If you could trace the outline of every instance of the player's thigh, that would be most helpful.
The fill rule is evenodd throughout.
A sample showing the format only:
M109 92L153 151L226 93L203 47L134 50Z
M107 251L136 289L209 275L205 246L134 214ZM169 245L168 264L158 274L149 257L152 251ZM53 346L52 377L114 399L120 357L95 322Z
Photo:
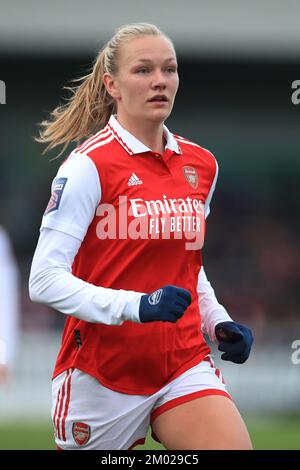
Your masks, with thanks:
M178 450L186 449L195 450L209 450L213 449L218 450L247 450L252 449L251 441L246 427L244 422L232 400L224 396L218 395L208 395L179 405L165 412L157 417L152 424L152 429L161 442L167 449Z

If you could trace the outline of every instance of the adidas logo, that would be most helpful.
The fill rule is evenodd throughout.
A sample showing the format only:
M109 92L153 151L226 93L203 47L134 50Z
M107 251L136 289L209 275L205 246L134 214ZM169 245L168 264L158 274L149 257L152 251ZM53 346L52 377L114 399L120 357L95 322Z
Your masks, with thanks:
M135 173L132 173L132 174L128 180L128 186L139 185L144 183L139 179Z

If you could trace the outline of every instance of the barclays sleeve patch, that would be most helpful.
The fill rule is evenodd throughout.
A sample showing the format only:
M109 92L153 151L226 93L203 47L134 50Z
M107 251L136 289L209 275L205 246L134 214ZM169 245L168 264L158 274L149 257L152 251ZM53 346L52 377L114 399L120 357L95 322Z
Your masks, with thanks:
M46 215L58 209L59 207L63 192L68 179L69 178L57 178L54 182L51 196L49 202L45 211L44 215Z

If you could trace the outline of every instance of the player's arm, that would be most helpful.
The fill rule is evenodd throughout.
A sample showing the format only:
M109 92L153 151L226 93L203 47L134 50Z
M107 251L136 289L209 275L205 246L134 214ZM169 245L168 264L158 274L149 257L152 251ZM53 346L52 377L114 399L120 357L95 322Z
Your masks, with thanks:
M122 324L126 319L134 322L163 321L177 321L189 305L190 301L188 292L174 286L164 286L160 297L133 291L111 289L93 285L74 276L71 271L72 264L96 211L101 199L101 188L98 173L92 161L86 155L75 155L65 162L61 167L52 185L53 193L43 219L39 241L33 259L29 282L29 291L31 300L45 304L65 314L74 316L85 321L115 325ZM152 302L155 296L156 302Z
M218 345L218 349L223 352L221 359L231 361L237 363L243 363L248 359L253 341L253 336L251 331L248 327L233 321L223 306L218 302L213 288L207 278L203 266L199 272L198 285L198 294L202 323L202 328L203 332L208 334L211 340Z
M223 305L220 304L217 299L213 288L207 277L203 266L202 265L198 278L198 283L197 288L202 324L202 331L209 336L210 340L216 344L219 344L215 334L215 328L218 323L228 321L233 321Z
M142 293L130 291L109 289L93 285L78 278L72 274L72 265L101 199L101 188L97 170L92 160L86 155L73 154L60 168L57 175L52 184L52 195L43 218L40 235L32 263L29 281L29 292L31 300L47 305L67 315L71 315L80 319L91 322L110 324L121 324L126 320L139 322L139 304Z
M71 267L81 244L81 240L58 230L44 228L41 232L32 263L29 285L30 300L47 305L63 313L89 322L111 324L121 324L126 320L139 322L139 304L142 293L132 291L118 290L100 287L84 281L71 274Z

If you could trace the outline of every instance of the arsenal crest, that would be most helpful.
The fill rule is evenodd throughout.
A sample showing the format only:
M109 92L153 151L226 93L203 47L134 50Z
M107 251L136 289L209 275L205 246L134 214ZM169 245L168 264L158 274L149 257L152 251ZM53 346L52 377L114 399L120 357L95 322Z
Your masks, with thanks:
M80 422L74 422L72 427L72 431L73 437L76 443L80 446L82 446L86 444L90 438L91 432L90 426L84 423Z
M186 179L190 185L193 189L197 189L198 185L198 176L197 172L195 168L190 166L184 166L183 168L183 172Z

